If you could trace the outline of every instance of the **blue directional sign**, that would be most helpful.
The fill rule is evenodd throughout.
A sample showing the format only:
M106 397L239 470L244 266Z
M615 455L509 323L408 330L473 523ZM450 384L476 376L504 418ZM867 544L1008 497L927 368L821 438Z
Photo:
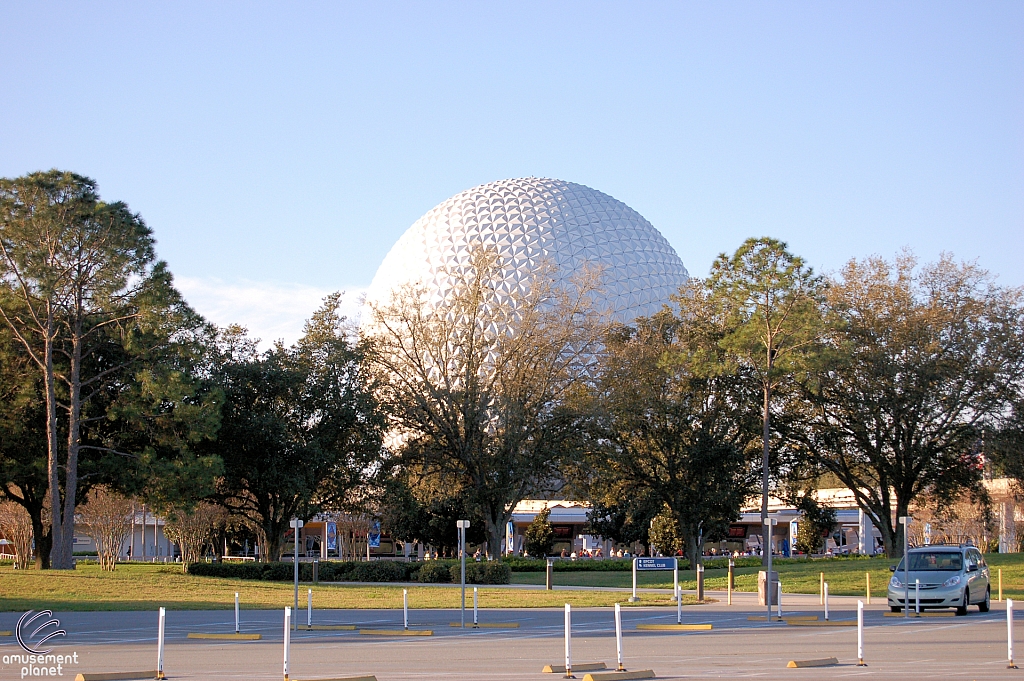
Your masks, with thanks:
M660 558L635 558L635 564L637 571L652 570L674 570L676 567L676 559L671 557L662 557Z

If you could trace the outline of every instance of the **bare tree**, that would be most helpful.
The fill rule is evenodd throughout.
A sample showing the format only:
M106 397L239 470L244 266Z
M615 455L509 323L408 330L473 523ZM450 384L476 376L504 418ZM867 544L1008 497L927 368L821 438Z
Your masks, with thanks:
M187 571L188 565L200 561L205 548L213 541L214 533L217 527L226 523L228 518L228 511L222 507L208 502L201 502L192 508L170 508L167 512L164 531L166 536L178 545L181 553L183 571Z
M540 492L560 477L559 461L578 432L578 423L564 402L578 384L597 347L602 328L591 304L599 276L589 271L568 287L557 286L550 267L540 266L527 290L508 286L501 269L507 266L494 251L479 247L472 251L466 264L445 273L452 287L439 303L431 289L412 284L395 291L390 301L372 304L363 328L381 402L391 422L392 444L401 455L399 463L421 465L425 473L464 489L469 503L483 517L487 530L489 555L498 557L507 521L516 502Z
M0 534L13 544L16 555L15 564L18 569L27 569L31 558L32 548L32 523L29 513L19 504L9 501L0 502Z
M131 531L134 507L131 500L104 487L97 487L90 491L86 503L78 507L78 513L83 529L83 533L92 538L97 548L101 570L114 571L120 551Z

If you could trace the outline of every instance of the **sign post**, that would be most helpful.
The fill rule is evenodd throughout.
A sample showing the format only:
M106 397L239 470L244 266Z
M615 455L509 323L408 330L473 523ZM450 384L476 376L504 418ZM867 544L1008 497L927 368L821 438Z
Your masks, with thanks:
M457 526L459 534L459 547L461 570L461 626L465 629L466 588L466 530L470 525L470 521L466 520L457 520Z
M630 603L639 601L637 594L637 571L657 571L672 570L674 574L673 600L681 600L678 579L678 560L673 557L660 557L656 558L636 557L633 561L632 571L633 579L633 595L630 599Z
M295 518L290 521L290 526L294 531L293 555L294 571L294 609L291 611L297 613L298 607L299 562L299 531L303 526L303 520ZM294 624L297 631L297 618L296 616Z
M909 542L908 537L911 518L907 516L899 517L899 523L903 525L903 549L904 555L903 559L904 565L904 613L905 619L909 617L909 563L908 546Z
M767 610L766 622L770 623L772 621L771 608L771 603L773 592L771 580L772 574L772 536L773 528L777 523L777 519L773 518L766 518L763 523L767 529L767 542L764 549L767 553L767 572L764 591Z

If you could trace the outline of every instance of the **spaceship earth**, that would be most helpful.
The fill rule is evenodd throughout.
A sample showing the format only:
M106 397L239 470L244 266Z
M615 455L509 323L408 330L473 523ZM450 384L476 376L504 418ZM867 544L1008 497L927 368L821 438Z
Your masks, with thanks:
M635 317L655 314L689 277L686 268L670 244L644 217L625 204L595 189L562 180L531 177L496 181L463 191L429 210L402 235L384 259L367 291L366 304L385 303L395 289L409 283L423 285L434 292L434 303L442 301L451 285L448 273L467 263L475 245L490 248L498 252L500 265L492 283L499 294L525 290L545 263L553 265L556 284L567 285L585 268L601 269L601 295L596 302L613 320L629 324Z

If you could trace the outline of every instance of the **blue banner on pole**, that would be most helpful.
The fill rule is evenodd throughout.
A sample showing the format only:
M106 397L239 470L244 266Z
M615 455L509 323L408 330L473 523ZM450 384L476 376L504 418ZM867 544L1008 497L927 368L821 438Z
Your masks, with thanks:
M327 537L327 546L328 550L337 550L337 526L336 522L328 522L326 531Z
M676 567L676 559L671 557L663 557L659 558L635 558L637 571L650 570L674 570Z
M368 544L370 548L379 548L381 536L380 529L380 522L374 522L373 527L369 533L368 540Z

